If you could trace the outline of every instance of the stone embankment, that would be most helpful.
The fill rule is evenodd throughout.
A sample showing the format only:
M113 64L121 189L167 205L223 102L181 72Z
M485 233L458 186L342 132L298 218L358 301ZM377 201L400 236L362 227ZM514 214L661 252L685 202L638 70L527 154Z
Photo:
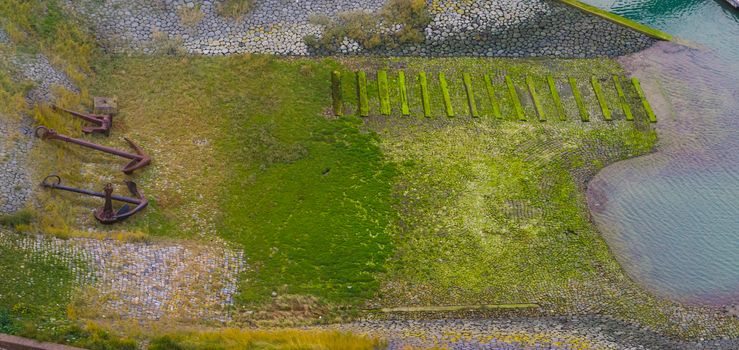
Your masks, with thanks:
M26 206L32 194L33 190L29 172L26 162L34 140L32 136L31 119L27 117L7 116L0 115L0 135L4 136L0 140L0 214L16 212ZM31 104L37 101L48 102L53 100L52 86L60 86L71 91L78 91L64 73L54 68L47 58L41 54L31 56L18 54L8 57L0 57L8 62L16 74L16 79L29 81L35 85L29 92L27 96L28 103ZM0 45L12 45L9 41L6 33L0 28Z
M114 50L130 49L153 53L165 38L190 53L210 55L244 53L264 53L285 55L338 54L353 54L435 56L556 57L586 57L617 56L642 50L654 43L654 39L630 29L564 5L555 0L504 0L498 1L476 0L465 1L429 0L428 7L433 20L424 30L425 40L422 44L404 46L396 49L378 48L366 50L356 43L348 40L335 52L314 52L306 45L304 38L309 35L320 36L324 27L311 21L311 17L320 15L335 19L339 13L350 11L376 11L385 4L383 0L312 0L298 1L276 0L257 0L255 8L239 20L219 16L217 9L220 1L208 0L166 0L150 1L96 0L68 1L69 5L90 19L99 35Z

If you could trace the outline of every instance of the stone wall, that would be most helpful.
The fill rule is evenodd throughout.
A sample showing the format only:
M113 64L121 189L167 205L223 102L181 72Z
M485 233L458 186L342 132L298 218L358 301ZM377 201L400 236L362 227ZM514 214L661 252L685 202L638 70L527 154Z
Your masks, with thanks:
M283 55L351 54L435 56L557 57L563 58L617 56L642 50L654 43L654 39L630 29L564 5L555 0L427 0L433 20L425 30L425 43L391 50L376 48L369 51L348 40L337 52L316 52L309 49L303 39L308 35L321 35L323 27L310 21L311 15L326 15L332 18L344 11L375 11L384 5L385 0L258 0L256 8L239 20L221 17L216 10L220 0L68 0L68 4L91 19L95 29L111 50L134 50L149 53L156 51L164 38L171 38L167 45L175 45L190 53L210 55L241 53L267 53ZM200 12L200 18L194 23L183 20L183 12Z

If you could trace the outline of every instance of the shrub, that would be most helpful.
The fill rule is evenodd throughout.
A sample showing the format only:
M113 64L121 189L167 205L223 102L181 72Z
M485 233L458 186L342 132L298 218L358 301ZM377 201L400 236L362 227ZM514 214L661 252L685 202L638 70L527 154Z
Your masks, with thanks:
M180 23L184 26L189 27L193 27L200 23L205 15L201 10L200 4L198 4L191 8L186 6L182 6L178 11L178 14L180 18Z
M423 42L425 38L423 31L431 19L426 7L426 2L422 0L392 0L377 12L357 11L341 13L335 21L323 16L311 16L311 23L325 27L321 39L314 36L308 36L303 40L309 47L321 49L335 50L341 46L346 38L355 41L365 48L370 49L382 46L393 48L406 44Z
M10 226L12 227L20 225L27 225L32 221L34 216L33 213L27 210L21 210L12 214L0 215L0 225L6 226Z
M224 0L217 8L217 12L222 16L236 19L240 19L252 10L255 6L257 0Z

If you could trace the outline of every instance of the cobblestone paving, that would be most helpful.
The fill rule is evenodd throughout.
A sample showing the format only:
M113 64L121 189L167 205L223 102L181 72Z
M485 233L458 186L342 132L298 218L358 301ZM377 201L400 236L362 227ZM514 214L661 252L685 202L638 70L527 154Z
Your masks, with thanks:
M149 320L158 319L228 321L230 308L237 286L238 276L245 266L243 252L232 250L221 244L205 245L198 244L142 243L128 243L115 240L103 240L82 238L60 239L43 236L26 236L0 230L0 245L8 245L43 256L53 256L63 259L75 273L78 286L93 286L92 293L84 296L96 317Z

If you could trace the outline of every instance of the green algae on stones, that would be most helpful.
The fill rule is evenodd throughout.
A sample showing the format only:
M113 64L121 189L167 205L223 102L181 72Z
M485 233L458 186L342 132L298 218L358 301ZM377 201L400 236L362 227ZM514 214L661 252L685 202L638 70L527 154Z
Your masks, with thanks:
M455 115L451 100L447 81L444 73L440 72L438 75L439 82L446 113L447 117L454 117Z
M539 118L539 121L546 121L546 116L542 105L539 97L535 89L534 82L530 76L526 76L526 83L531 97L537 114Z
M564 121L567 120L567 116L559 94L556 85L555 80L551 74L547 76L547 81L554 104L560 120Z
M367 82L366 73L363 71L359 71L357 74L357 86L359 106L359 115L363 117L369 117L369 103L367 87Z
M604 120L608 121L612 121L612 114L610 109L607 104L602 88L598 79L594 75L591 79L591 84L599 104Z
M338 71L332 71L332 89L333 111L335 116L339 116L343 115L343 106L341 90L341 73Z
M627 121L633 121L634 119L627 97L625 95L623 88L621 84L620 79L617 75L613 75L613 81L619 98L619 102L622 107L625 117Z
M508 90L510 99L518 120L526 121L526 117L520 100L518 95L514 84L511 78L506 74L505 80Z
M380 113L383 115L390 115L391 111L390 100L389 95L388 80L387 71L383 70L377 71L378 89L380 104Z
M428 86L427 77L425 72L421 71L418 76L421 91L421 95L423 108L423 113L425 117L431 117L430 95Z
M502 114L500 110L500 106L498 101L496 97L491 78L489 74L484 74L484 78L485 86L490 104L491 104L493 115L496 119L502 119Z
M590 118L589 113L584 103L584 101L578 87L577 86L577 82L575 78L569 76L568 81L572 90L573 96L575 100L578 107L579 113L583 122L589 122Z
M634 88L641 101L643 107L651 123L656 123L657 119L655 114L650 105L641 87L639 79L634 76L631 80Z
M472 117L478 117L480 116L478 111L473 89L472 82L470 74L465 72L463 75L463 79L467 96L470 113Z
M403 116L410 116L410 111L408 99L408 94L406 85L405 80L405 74L402 70L398 72L398 84L399 94L401 102L401 112Z

